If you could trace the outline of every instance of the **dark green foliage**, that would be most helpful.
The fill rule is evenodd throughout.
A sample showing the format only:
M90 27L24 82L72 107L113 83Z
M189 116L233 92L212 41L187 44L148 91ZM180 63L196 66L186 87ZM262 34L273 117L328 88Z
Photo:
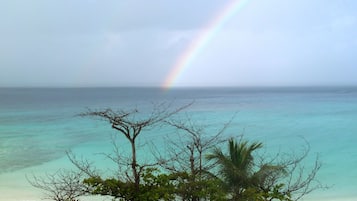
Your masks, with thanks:
M208 200L225 201L225 193L222 189L220 180L212 178L210 179L202 179L198 181L192 181L192 177L187 173L163 174L159 170L152 168L147 168L142 175L142 181L140 184L139 192L136 191L135 186L133 182L124 182L120 180L112 178L107 179L103 179L99 177L93 177L85 179L83 183L90 189L91 189L90 194L101 195L108 195L123 200L129 200L133 201L140 200L152 201L163 200L175 200L175 198L179 197L183 200Z
M150 201L165 200L173 200L174 196L175 188L173 182L174 178L169 175L160 173L157 169L152 168L148 168L141 174L142 181L140 184L139 191L137 191L135 183L129 181L125 182L118 179L111 178L107 179L103 179L99 177L92 177L84 180L84 184L86 184L91 190L90 194L107 195L112 196L115 198L119 198L123 200L139 201L142 200Z
M175 191L176 196L181 198L183 200L189 201L204 200L214 200L221 201L225 200L225 193L222 189L222 185L221 181L216 178L212 177L203 177L197 178L197 175L195 176L186 172L174 173L175 181L176 185L175 186L176 190Z

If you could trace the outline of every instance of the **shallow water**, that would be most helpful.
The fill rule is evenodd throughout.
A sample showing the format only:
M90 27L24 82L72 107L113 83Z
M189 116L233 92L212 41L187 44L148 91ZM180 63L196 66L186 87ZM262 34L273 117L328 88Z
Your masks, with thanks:
M243 134L248 139L262 141L269 152L299 150L305 145L304 138L311 146L310 156L307 161L307 165L313 161L317 153L323 164L318 176L322 183L332 186L329 190L315 192L311 196L316 198L323 197L357 197L355 190L357 183L357 148L355 144L357 140L357 88L347 87L311 88L214 88L174 89L167 91L154 88L94 88L60 89L44 88L40 89L26 88L0 88L0 176L39 167L44 171L51 168L47 165L56 160L56 166L66 166L65 151L71 149L77 153L98 160L98 153L111 152L111 136L115 133L106 122L76 116L80 113L87 111L87 108L96 109L111 108L118 109L137 108L147 115L154 103L168 102L177 107L194 101L194 104L185 112L199 125L205 126L207 133L213 132L223 124L235 117L224 135L229 136ZM162 128L158 130L150 130L140 139L142 143L156 143L157 149L163 149L163 136L169 136L174 139L176 135L175 131ZM149 148L145 148L140 153L142 158L147 158ZM0 186L0 195L6 188L6 183L2 182ZM99 163L105 168L106 162ZM124 142L121 146L127 146ZM25 180L23 176L20 180Z

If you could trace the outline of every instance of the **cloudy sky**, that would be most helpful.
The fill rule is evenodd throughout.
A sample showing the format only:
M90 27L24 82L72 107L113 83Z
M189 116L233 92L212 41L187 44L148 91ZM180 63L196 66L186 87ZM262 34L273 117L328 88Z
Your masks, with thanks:
M1 0L0 5L0 87L15 86L162 86L179 59L195 41L199 40L203 33L217 31L191 59L191 61L175 78L172 86L252 86L301 85L357 85L357 1L353 0L249 0L219 28L206 29L223 11L231 1L225 0L105 0L63 0L59 1L45 0Z

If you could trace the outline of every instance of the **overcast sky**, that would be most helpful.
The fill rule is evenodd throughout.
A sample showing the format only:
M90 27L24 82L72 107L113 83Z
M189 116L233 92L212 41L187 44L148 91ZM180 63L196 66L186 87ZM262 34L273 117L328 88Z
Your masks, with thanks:
M204 29L221 11L229 1L221 0L105 0L59 0L0 0L0 86L155 86L161 86L179 57ZM175 82L173 86L252 86L301 85L357 85L357 0L248 0L241 10L235 14L195 57L188 67Z

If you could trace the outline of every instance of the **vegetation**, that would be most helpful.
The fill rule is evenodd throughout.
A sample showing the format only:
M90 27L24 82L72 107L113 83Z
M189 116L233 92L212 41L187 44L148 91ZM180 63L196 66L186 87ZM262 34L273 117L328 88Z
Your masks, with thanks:
M283 192L281 190L283 183L273 183L273 186L268 185L271 177L274 175L284 174L285 170L283 166L268 164L264 164L255 171L254 170L254 161L253 152L262 147L262 143L255 143L249 144L248 141L242 141L238 143L231 138L228 143L228 154L224 154L221 149L217 148L213 151L213 153L207 156L208 159L217 161L219 178L221 177L224 189L229 196L229 200L243 201L248 200L271 200L275 199L282 200L291 200L291 194Z
M226 201L230 200L241 201L265 201L276 200L287 201L298 200L312 191L323 186L316 182L316 174L320 168L320 164L317 159L309 174L305 174L306 170L301 165L309 150L308 148L299 156L291 155L285 159L277 158L267 161L258 156L255 151L263 147L262 143L256 142L251 143L242 139L238 140L233 138L223 139L222 134L230 123L224 125L214 134L208 135L203 126L199 127L189 119L185 121L179 121L172 117L186 108L191 104L170 111L170 105L163 104L156 107L146 118L138 117L139 110L123 111L114 111L110 109L99 111L88 111L80 116L97 117L109 123L113 129L117 131L119 136L124 137L130 146L130 155L125 157L113 140L114 152L105 155L114 162L118 168L117 172L113 175L101 175L91 163L84 159L79 159L69 151L67 158L77 167L77 171L61 170L55 174L42 177L34 177L29 180L32 185L47 192L47 198L57 201L79 201L83 195L102 195L109 196L116 200L140 201L173 200L193 201L208 200ZM166 154L154 154L157 160L143 163L139 160L137 151L140 147L137 142L146 129L166 125L173 128L183 136L179 141L167 141L170 145ZM228 143L227 151L220 146L221 143Z

